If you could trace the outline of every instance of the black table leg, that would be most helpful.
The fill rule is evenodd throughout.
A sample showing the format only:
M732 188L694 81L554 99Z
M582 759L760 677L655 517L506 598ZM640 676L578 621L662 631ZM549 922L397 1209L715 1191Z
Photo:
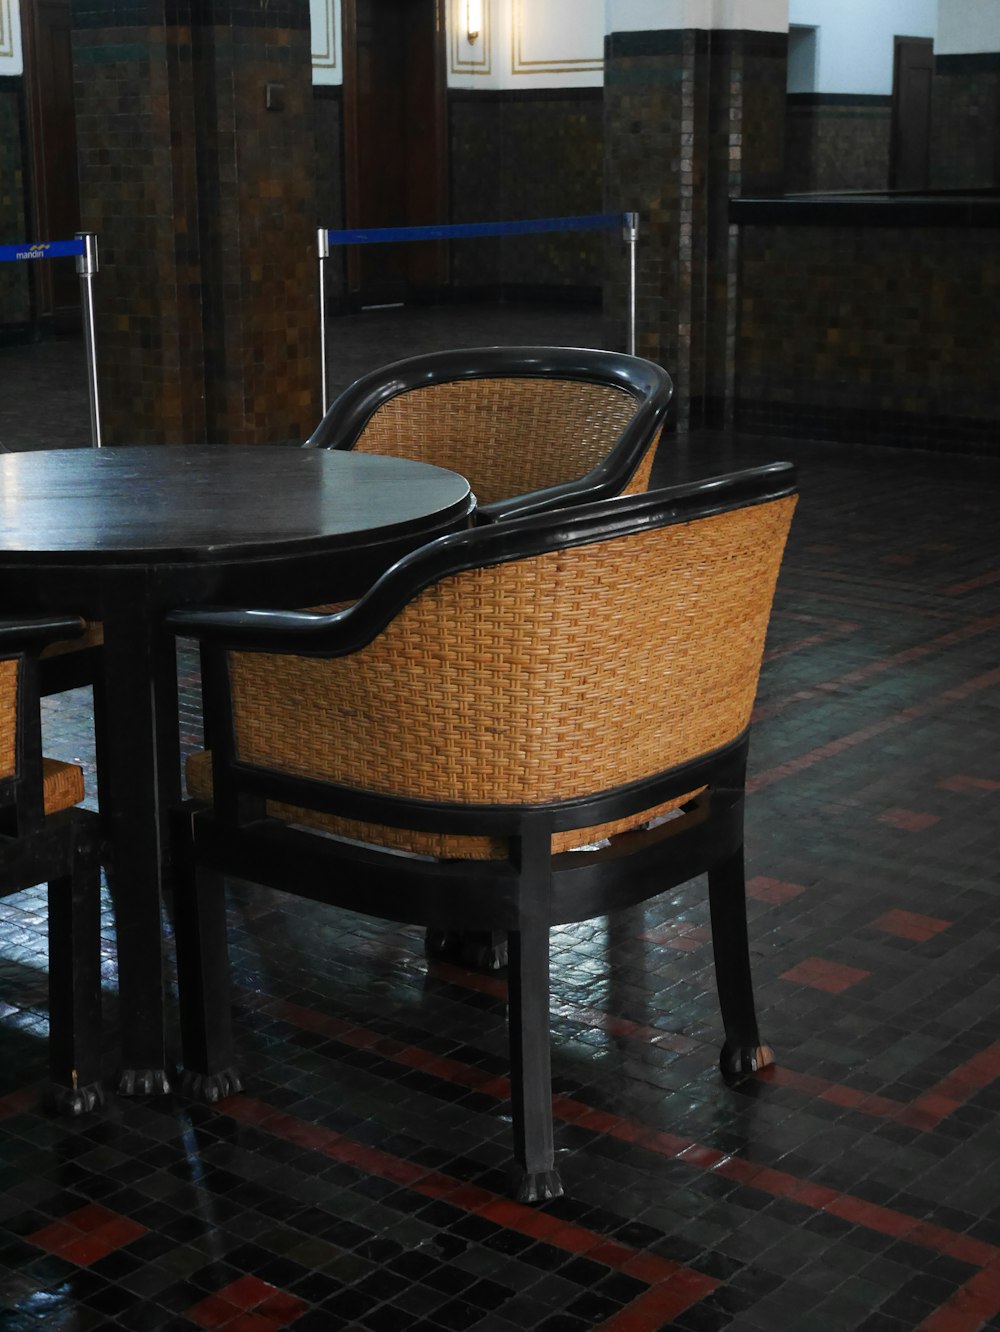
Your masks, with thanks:
M105 772L102 788L111 804L102 821L112 840L112 891L117 933L122 1067L118 1079L118 1092L125 1095L162 1093L171 1090L165 1048L163 971L162 890L165 806L177 792L162 789L161 776L166 766L162 740L164 704L176 696L173 652L152 626L153 616L142 577L137 571L135 596L118 600L119 610L109 607L105 618L105 685L111 718L104 749Z

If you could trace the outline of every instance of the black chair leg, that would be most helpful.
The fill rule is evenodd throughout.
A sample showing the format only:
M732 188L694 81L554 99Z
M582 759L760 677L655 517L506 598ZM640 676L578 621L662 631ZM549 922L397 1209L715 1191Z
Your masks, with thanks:
M75 860L73 875L51 881L48 888L50 1038L49 1049L51 1082L45 1099L57 1112L78 1115L102 1105L105 1097L101 1083L100 873L95 840L78 844L74 852Z
M95 676L92 686L98 803L98 808L105 830L105 845L103 849L107 869L110 873L109 853L112 842L112 831L110 825L110 812L112 804L108 790L107 774L108 766L103 757L108 747L108 730L112 723L109 713L102 669Z
M720 1056L720 1067L725 1075L741 1075L754 1072L774 1062L774 1053L760 1038L755 1009L750 962L746 912L744 857L742 848L709 871L708 878L714 955L718 994L726 1038Z
M509 933L508 992L514 1150L517 1172L515 1195L519 1202L535 1202L562 1196L563 1188L554 1163L550 1049L549 932L546 923Z
M190 817L180 811L173 816L173 850L174 918L177 959L179 1003L184 1070L180 1082L181 1093L212 1104L243 1089L242 1076L235 1065L231 1015L232 996L228 952L224 881L221 875L195 868L191 844Z

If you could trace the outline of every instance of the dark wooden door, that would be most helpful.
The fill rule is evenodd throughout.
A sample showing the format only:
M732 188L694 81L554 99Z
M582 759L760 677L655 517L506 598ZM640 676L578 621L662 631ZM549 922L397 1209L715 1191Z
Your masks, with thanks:
M443 0L344 0L346 210L348 227L392 227L446 222L444 19ZM403 301L430 294L443 283L445 257L443 244L405 242L354 247L348 258L348 283L354 302L361 305Z
M929 184L929 157L932 85L933 79L933 44L930 39L895 37L891 160L890 165L890 187L899 190L926 190Z
M30 240L46 241L71 239L81 227L71 44L71 0L21 0L29 132L29 162ZM72 259L63 259L34 265L36 316L62 327L80 326L79 282Z

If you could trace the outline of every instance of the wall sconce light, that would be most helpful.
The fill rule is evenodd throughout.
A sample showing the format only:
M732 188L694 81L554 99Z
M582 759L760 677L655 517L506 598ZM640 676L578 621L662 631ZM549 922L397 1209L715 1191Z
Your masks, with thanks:
M477 40L482 30L483 8L482 0L465 0L466 18L466 33L468 41L471 45Z

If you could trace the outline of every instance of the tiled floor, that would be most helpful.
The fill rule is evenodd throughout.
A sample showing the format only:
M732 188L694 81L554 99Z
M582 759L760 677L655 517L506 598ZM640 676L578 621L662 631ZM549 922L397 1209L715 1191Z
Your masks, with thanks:
M536 1209L506 1201L504 979L425 962L419 933L234 886L231 913L239 1039L248 1091L210 1110L172 1098L110 1102L103 1113L60 1124L37 1107L45 1063L44 894L35 889L0 905L0 1329L180 1329L549 1332L751 1329L802 1332L1000 1329L1000 876L997 853L1000 818L1000 549L996 538L1000 464L981 460L782 441L700 437L667 443L658 468L660 480L783 456L799 462L802 497L778 592L755 721L748 808L749 904L759 1010L778 1066L732 1087L722 1082L705 884L698 880L639 909L554 933L552 1003L557 1142L567 1197ZM50 702L46 722L50 752L91 762L85 695ZM107 1073L115 1069L115 950L110 911L106 920ZM185 657L185 742L197 743L197 699L192 659Z

